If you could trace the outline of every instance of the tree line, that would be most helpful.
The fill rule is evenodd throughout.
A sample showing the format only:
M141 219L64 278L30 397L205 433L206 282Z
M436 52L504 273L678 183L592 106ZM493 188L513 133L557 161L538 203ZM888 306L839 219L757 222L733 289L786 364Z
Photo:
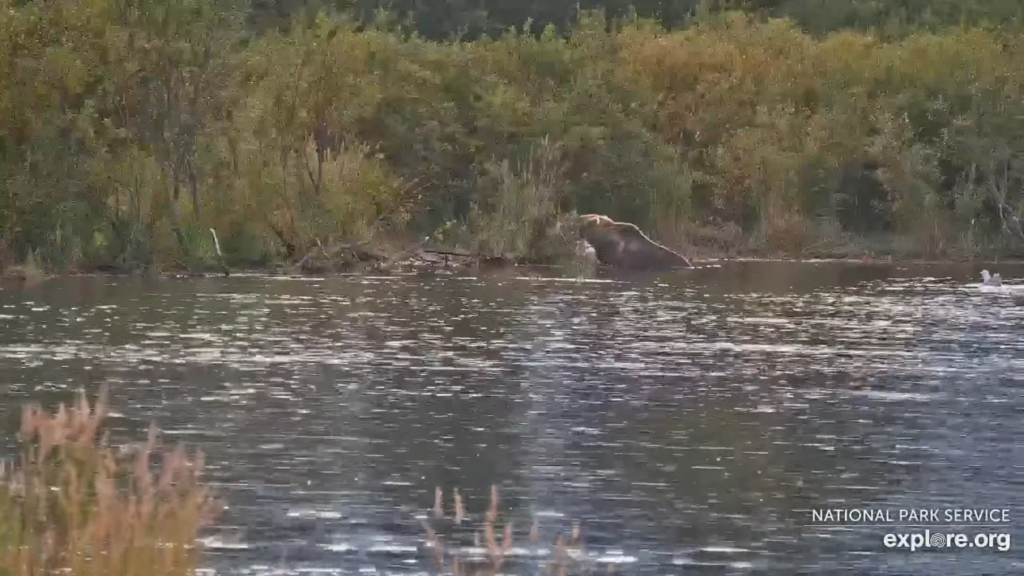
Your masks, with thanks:
M446 40L456 36L474 40L485 34L499 34L513 27L521 29L528 21L530 31L539 33L549 24L566 33L579 22L580 15L592 10L602 10L610 21L633 15L653 21L671 31L684 27L703 11L739 10L763 16L791 19L803 29L816 34L823 34L843 29L881 29L895 34L924 29L934 30L949 25L1005 24L1017 22L1024 14L1024 5L1018 0L890 0L883 2L873 0L513 0L253 0L248 9L248 24L257 29L289 27L297 15L329 10L354 14L361 22L372 22L381 12L429 39ZM237 9L237 4L227 4L230 8Z
M866 252L955 257L1020 253L1023 244L1024 44L1013 3L993 0L964 6L943 0L890 2L884 10L863 0L837 0L828 10L809 0L719 6L679 0L603 4L597 12L565 2L448 2L322 4L296 1L236 3L231 0L52 0L45 2L0 1L0 265L32 260L52 269L87 269L99 266L198 266L218 257L210 229L216 230L224 256L232 265L257 266L299 257L312 246L369 239L431 238L480 252L551 262L562 254L566 218L573 212L597 212L636 223L668 245L726 253L853 254Z

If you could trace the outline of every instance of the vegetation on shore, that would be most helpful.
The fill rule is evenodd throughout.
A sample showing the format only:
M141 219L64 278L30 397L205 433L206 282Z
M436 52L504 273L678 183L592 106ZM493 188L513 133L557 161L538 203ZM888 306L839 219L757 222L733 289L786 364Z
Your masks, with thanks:
M118 450L108 445L104 426L107 410L104 392L92 407L82 393L74 406L49 413L31 405L23 410L21 425L22 456L16 465L0 467L0 576L42 576L60 572L75 576L98 574L114 576L192 576L201 556L195 542L199 531L218 509L200 475L203 464L202 453L190 457L181 447L171 450L158 449L156 430L151 428L146 444ZM154 464L159 464L158 474L154 474Z
M0 243L0 267L31 261L44 269L259 267L308 260L311 254L367 259L354 245L382 249L430 242L485 255L554 263L573 254L569 214L593 212L636 223L655 239L686 254L819 256L868 253L940 258L1022 255L1024 245L1024 34L1015 26L934 26L898 35L882 29L811 34L789 19L767 19L750 13L705 10L671 33L655 21L584 13L565 34L550 26L538 35L514 31L472 40L429 40L383 17L369 24L341 14L296 18L285 28L255 29L246 13L223 1L55 0L39 4L0 0Z

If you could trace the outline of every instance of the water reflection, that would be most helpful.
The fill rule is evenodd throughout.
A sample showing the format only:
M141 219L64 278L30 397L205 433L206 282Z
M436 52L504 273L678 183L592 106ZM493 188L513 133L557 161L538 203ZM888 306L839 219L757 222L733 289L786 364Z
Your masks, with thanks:
M224 573L258 573L261 566L333 570L343 574L369 567L400 573L429 568L417 514L432 504L434 485L460 488L470 510L483 511L492 482L502 486L503 503L524 530L535 512L547 543L578 517L595 558L623 563L616 571L643 574L701 569L711 573L824 573L847 567L867 573L1013 572L1012 554L976 551L931 554L883 553L878 528L847 532L808 528L810 507L1006 507L1022 512L1021 477L1021 293L984 294L964 286L977 275L963 268L761 263L704 268L678 275L603 275L601 282L537 277L551 271L472 278L454 276L354 277L312 280L253 278L174 280L79 278L50 282L30 292L0 292L0 421L10 433L20 402L67 400L74 389L112 382L119 432L137 434L153 418L175 439L202 445L231 507L224 520L239 543L218 549L213 566ZM512 573L533 573L526 561L508 567Z

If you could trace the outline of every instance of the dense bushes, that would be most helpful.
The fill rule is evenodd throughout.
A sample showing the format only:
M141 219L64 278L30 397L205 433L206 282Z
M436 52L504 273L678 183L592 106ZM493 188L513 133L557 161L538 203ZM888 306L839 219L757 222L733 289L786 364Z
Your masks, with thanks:
M670 244L688 243L720 251L837 252L859 246L906 255L973 255L1019 251L1024 244L1021 143L1024 118L1024 36L1014 31L973 28L915 34L889 41L853 31L813 38L788 20L761 21L737 12L703 17L697 24L672 34L644 20L610 28L599 14L589 14L569 35L508 33L496 39L440 43L321 15L310 25L253 37L243 29L243 15L216 9L213 0L178 0L158 5L130 0L58 1L26 4L0 0L0 238L0 263L22 260L32 251L40 262L54 268L115 264L195 265L213 257L212 227L233 264L257 264L296 255L317 242L443 232L444 240L486 252L554 259L563 212L600 212L636 222Z

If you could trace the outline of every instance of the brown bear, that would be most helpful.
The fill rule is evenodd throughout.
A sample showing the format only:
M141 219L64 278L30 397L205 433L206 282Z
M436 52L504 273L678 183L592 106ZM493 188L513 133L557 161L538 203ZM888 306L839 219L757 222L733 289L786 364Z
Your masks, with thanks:
M651 240L634 224L623 222L617 222L606 216L595 214L580 215L580 232L582 237L593 247L600 262L609 265L622 268L638 270L662 270L685 267L692 268L692 263L685 257Z

